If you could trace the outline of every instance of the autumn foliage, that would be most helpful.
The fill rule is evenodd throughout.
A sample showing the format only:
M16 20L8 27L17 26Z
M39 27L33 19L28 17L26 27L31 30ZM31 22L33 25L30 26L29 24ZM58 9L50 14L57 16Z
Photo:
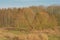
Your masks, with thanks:
M50 7L38 6L39 7L35 6L37 7L33 6L32 7L26 8L12 8L4 9L0 9L0 27L12 27L20 29L31 30L35 30L36 29L37 30L47 28L53 28L57 26L60 26L60 6L48 6Z

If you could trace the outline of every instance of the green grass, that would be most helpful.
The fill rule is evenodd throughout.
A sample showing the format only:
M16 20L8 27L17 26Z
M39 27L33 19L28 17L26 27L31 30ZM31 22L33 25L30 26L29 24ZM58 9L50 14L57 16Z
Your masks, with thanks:
M60 36L54 35L49 35L49 40L60 40Z

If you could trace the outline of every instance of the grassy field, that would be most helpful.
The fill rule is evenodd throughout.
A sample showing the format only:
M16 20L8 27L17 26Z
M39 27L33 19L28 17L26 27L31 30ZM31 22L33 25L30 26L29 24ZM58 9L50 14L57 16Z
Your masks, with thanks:
M16 31L12 30L7 30L3 28L0 28L0 40L60 40L60 31L57 30L57 31L50 29L38 30L34 30L30 32L22 31L18 31L14 30Z

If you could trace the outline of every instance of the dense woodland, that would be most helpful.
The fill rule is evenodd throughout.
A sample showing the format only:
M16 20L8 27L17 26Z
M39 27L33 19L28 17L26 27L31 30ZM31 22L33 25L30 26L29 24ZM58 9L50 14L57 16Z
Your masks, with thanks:
M60 25L60 6L50 6L46 7L42 6L33 6L31 7L30 7L26 8L28 7L22 8L7 8L9 9L4 8L0 9L0 27L11 27L21 29L31 30L35 29L38 30L42 29L46 28L44 29L48 28L52 28L52 29L56 27L59 27Z

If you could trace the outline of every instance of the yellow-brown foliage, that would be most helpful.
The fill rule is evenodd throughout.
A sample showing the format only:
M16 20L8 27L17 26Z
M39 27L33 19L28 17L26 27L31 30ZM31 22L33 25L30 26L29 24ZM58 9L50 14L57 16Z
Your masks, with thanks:
M58 22L57 24L57 20L54 14L51 14L50 16L50 11L47 11L48 9L44 7L40 6L42 7L38 6L40 7L36 7L22 8L16 8L10 9L12 8L4 9L0 9L0 27L15 27L21 29L29 30L30 28L30 30L35 29L39 29L48 28L52 28L56 26L57 26Z

